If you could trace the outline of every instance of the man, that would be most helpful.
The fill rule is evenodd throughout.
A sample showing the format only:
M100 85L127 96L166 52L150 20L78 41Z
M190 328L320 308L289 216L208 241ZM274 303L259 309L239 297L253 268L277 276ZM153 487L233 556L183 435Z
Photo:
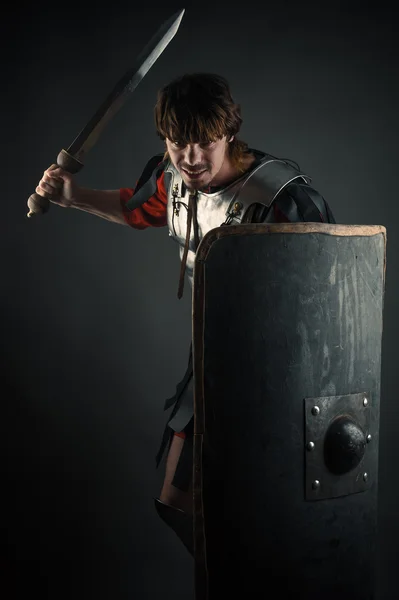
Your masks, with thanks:
M53 166L46 170L36 189L37 194L48 197L59 206L76 208L136 229L151 227L168 227L169 234L179 245L181 264L177 296L182 297L185 273L192 284L195 253L202 238L209 230L219 226L245 222L282 222L313 221L335 223L331 210L322 196L309 185L310 179L291 165L289 161L278 159L260 151L248 148L247 144L237 138L242 122L240 107L233 100L227 81L218 75L206 74L183 75L160 90L155 108L155 122L157 134L165 143L165 153L153 157L147 164L135 188L124 188L116 190L94 190L78 187L71 175L59 168ZM167 446L168 450L164 483L156 507L161 518L173 528L188 549L192 554L192 490L191 486L193 419L193 389L191 347L188 368L173 397L165 402L165 409L173 407L157 458L158 465Z

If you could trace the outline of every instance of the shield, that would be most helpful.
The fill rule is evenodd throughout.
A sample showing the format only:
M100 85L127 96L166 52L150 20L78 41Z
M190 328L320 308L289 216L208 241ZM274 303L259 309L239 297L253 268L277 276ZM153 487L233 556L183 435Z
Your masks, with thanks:
M245 224L213 229L202 240L195 259L193 301L194 432L193 496L194 500L195 600L213 600L223 598L287 597L310 600L370 600L375 597L375 587L381 351L386 252L386 231L384 226L313 223Z

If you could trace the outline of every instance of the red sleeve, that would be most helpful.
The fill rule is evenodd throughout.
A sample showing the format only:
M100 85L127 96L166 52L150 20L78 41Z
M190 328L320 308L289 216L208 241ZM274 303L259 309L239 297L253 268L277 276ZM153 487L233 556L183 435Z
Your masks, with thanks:
M157 181L157 190L149 199L140 206L131 211L125 206L129 199L134 195L134 188L120 188L120 200L125 220L132 227L138 229L144 229L148 227L161 227L167 225L167 196L164 181L164 171Z

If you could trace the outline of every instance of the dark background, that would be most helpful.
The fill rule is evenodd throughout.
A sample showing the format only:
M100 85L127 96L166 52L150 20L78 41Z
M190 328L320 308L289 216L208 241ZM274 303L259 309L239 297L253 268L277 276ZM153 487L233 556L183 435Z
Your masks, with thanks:
M179 271L178 250L164 229L135 231L80 212L52 206L47 216L28 221L26 202L44 171L71 142L162 22L183 6L175 3L112 4L9 5L2 19L2 97L1 339L3 460L2 527L6 534L2 587L10 586L3 598L23 598L27 593L51 600L77 599L126 600L133 597L173 600L193 598L193 560L154 512L152 498L158 494L163 472L155 470L155 456L166 416L161 408L185 370L191 331L191 299L188 289L180 302L176 296ZM153 107L158 87L186 71L213 71L227 77L245 118L241 136L253 147L296 160L328 201L338 223L375 224L387 226L387 269L383 343L380 454L380 599L396 599L399 484L397 433L399 422L396 387L399 210L397 194L398 75L397 38L393 13L380 3L371 8L345 4L246 3L239 5L197 2L185 4L186 12L179 32L89 154L77 181L83 186L108 189L134 185L149 157L163 149L153 128Z

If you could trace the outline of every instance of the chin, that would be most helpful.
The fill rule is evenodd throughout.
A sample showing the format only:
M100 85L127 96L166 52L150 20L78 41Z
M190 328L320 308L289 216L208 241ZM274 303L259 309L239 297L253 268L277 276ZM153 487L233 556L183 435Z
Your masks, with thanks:
M188 190L189 189L196 190L200 190L204 188L206 188L211 184L212 178L208 177L206 177L196 180L192 180L183 176L183 180Z

